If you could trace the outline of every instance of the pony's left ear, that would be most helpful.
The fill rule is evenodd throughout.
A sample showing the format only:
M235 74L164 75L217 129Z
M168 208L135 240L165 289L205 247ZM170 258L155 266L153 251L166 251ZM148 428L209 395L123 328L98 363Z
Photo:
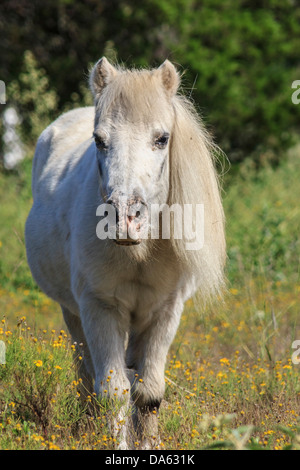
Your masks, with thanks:
M157 69L156 73L159 74L162 81L162 83L169 97L171 97L176 94L177 91L180 83L180 79L179 74L174 66L169 60L165 60L161 66Z
M99 97L104 87L117 75L118 71L106 58L107 57L103 57L95 64L90 73L89 82L92 93L95 100Z

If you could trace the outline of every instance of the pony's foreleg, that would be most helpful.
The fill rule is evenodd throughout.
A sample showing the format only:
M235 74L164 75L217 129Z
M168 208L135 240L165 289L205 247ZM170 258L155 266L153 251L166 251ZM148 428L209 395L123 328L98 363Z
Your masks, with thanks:
M94 388L93 381L94 371L89 349L87 343L82 327L80 317L72 313L65 307L61 306L65 322L72 337L75 347L75 360L80 381L79 389L81 398L85 403L87 396L92 394Z
M108 406L108 424L110 425L112 434L120 440L119 448L126 448L126 433L128 409L130 394L130 383L126 375L125 362L125 341L127 324L125 318L123 318L115 308L106 305L98 299L91 296L85 296L80 302L80 312L83 329L87 340L92 360L95 373L95 391L101 401Z
M165 389L164 371L167 353L176 333L183 307L182 302L176 302L172 305L164 308L157 313L154 318L152 323L140 334L136 337L130 353L134 361L135 368L137 372L132 388L132 394L133 400L137 408L136 417L136 429L143 448L153 448L159 443L158 430L158 424L157 420L159 407L163 397Z

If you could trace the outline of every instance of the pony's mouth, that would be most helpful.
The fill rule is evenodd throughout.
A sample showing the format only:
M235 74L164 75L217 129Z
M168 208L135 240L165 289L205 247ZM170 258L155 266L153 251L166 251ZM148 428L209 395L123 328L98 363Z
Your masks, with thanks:
M126 240L114 239L115 244L119 245L120 246L130 246L139 245L141 243L141 239L133 240Z

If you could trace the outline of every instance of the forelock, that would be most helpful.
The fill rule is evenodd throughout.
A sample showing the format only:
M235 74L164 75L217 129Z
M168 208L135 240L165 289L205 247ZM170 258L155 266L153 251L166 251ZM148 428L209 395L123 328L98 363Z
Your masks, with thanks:
M170 112L170 107L162 85L152 71L144 70L141 71L137 70L124 70L108 85L104 89L96 105L96 120L98 121L106 117L114 118L121 117L125 117L130 122L140 122L149 121L154 114L162 115L164 113Z

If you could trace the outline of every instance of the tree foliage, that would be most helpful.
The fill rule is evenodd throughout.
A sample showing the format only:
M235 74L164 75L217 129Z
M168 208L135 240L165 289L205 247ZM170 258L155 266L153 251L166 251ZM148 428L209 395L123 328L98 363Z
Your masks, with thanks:
M22 67L22 58L26 50L30 50L49 78L49 87L55 90L59 99L58 111L71 101L71 93L81 95L90 65L103 55L128 66L157 66L167 57L177 64L183 75L183 91L191 96L202 113L218 144L225 150L232 161L239 161L249 156L260 162L265 159L276 161L291 143L299 121L300 108L291 103L292 81L300 78L300 6L298 0L170 0L87 0L80 2L73 0L42 1L32 0L2 0L0 8L0 26L2 33L0 78L8 83L19 78Z

